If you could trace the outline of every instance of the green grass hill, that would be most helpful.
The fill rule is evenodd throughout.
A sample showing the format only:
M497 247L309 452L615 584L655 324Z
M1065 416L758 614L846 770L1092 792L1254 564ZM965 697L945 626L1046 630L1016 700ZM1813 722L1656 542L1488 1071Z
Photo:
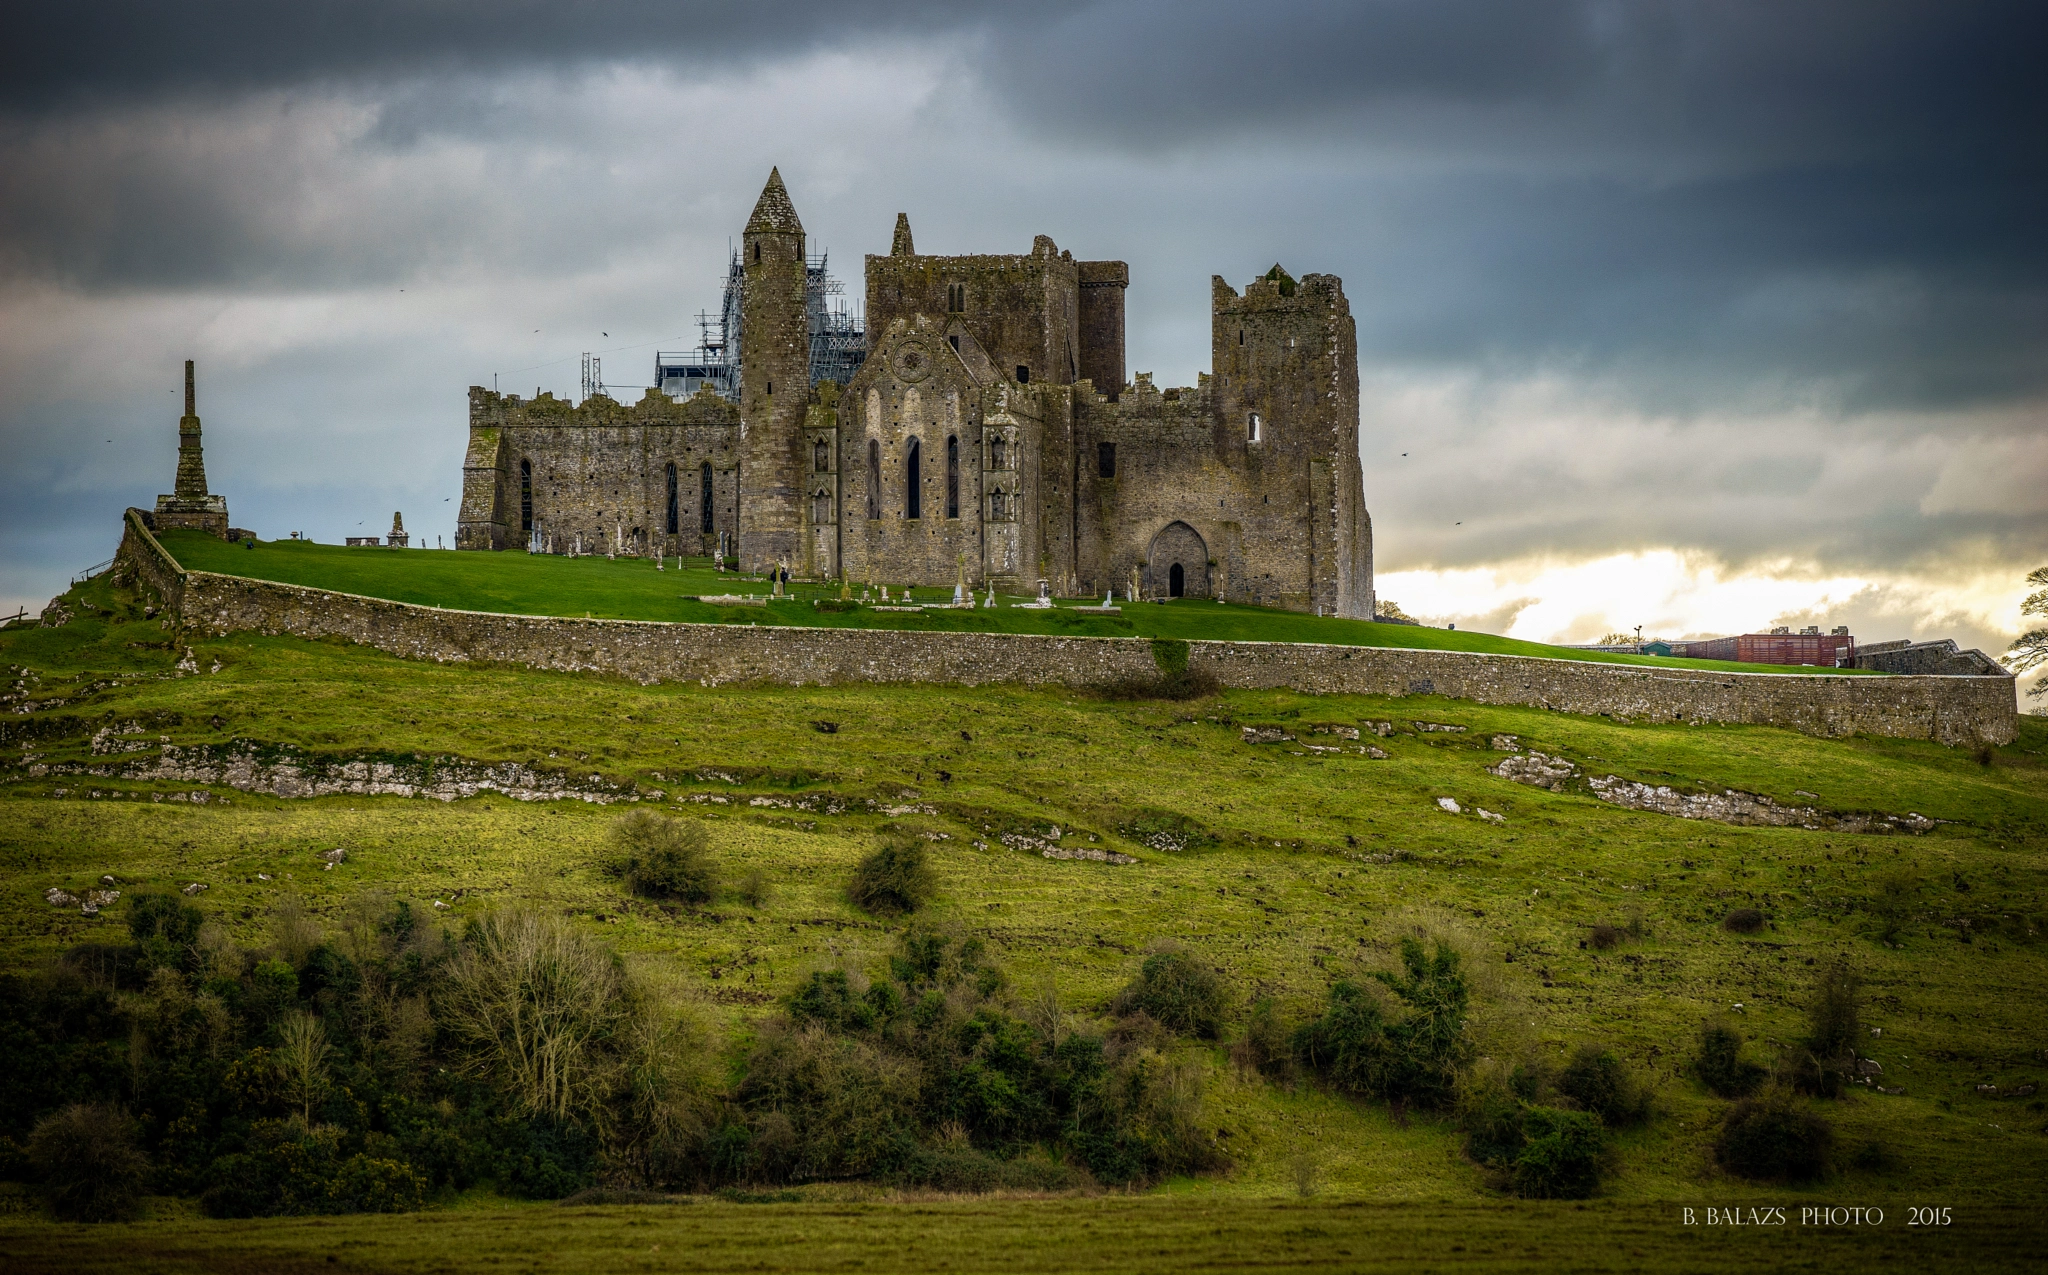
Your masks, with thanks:
M642 686L610 678L407 662L355 646L241 635L186 643L103 577L72 591L68 624L0 630L7 680L0 718L0 1178L0 1248L9 1269L1097 1269L1685 1269L1939 1262L2017 1270L2040 1251L2039 1183L2048 1176L2048 948L2048 720L2024 717L2014 744L1973 753L1902 739L1818 739L1775 728L1647 725L1445 700L1234 692L1189 702L1126 701L1060 688ZM711 575L634 563L262 544L253 550L168 536L186 565L445 606L684 619ZM619 1059L612 1108L534 1104L448 1006L477 987L492 926L516 912L605 954L589 984L638 988L587 1056ZM89 1230L41 1221L34 1125L73 1101L122 1104L147 1163L142 1220ZM1681 819L1501 779L1493 766L1532 753L1683 793L1751 792L1826 812L1925 816L1931 831L1879 835ZM1826 1125L1831 1145L1809 1178L1746 1178L1719 1155L1738 1105L1703 1085L1695 1056L1705 1025L1732 1027L1744 1061L1787 1085L1774 1109ZM1418 644L1505 640L1189 603L1128 608L1129 632ZM912 917L864 911L848 895L853 869L881 845L923 856L933 894ZM1600 1145L1590 1200L1529 1200L1530 1157L1585 1136ZM1395 990L1407 938L1457 951L1464 1009ZM1386 1031L1355 1073L1301 1043L1334 1038L1340 982ZM1854 1019L1847 1072L1803 1081L1828 985ZM1407 1065L1434 1024L1460 1023L1434 1102L1422 1081L1340 1079ZM1617 1116L1566 1073L1603 1049L1634 1106ZM1791 1209L1782 1231L1684 1225L1682 1208ZM479 778L560 798L390 796L402 786ZM424 1206L410 1221L361 1212L234 1223L208 1217L258 1198L295 1214ZM626 809L679 819L678 842L619 840ZM1800 1208L1882 1207L1882 1225L1801 1226ZM317 1192L275 1186L289 1156L331 1159ZM645 888L678 862L710 871L700 897ZM1516 1111L1519 1161L1484 1159L1502 1111ZM835 1136L834 1164L897 1166L843 1175L791 1168ZM1045 616L1001 610L908 618L1021 626ZM1080 1099L1081 1053L1099 1049L1112 1068ZM918 1073L935 1114L894 1117ZM1210 1028L1172 1026L1190 996L1218 1015ZM1907 1229L1910 1208L1948 1207L1947 1226Z

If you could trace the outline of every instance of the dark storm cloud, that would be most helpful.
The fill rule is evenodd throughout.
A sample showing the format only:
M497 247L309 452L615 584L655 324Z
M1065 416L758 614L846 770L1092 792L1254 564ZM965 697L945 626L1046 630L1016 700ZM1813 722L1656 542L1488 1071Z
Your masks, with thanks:
M18 377L71 349L130 347L142 312L166 299L199 298L149 331L164 368L201 334L245 365L251 398L219 403L220 420L380 421L379 467L450 484L458 467L427 453L460 433L439 402L398 426L380 406L555 358L643 306L634 340L672 333L676 313L711 301L716 264L771 162L781 162L809 226L841 254L886 245L895 208L908 207L927 251L983 251L1045 229L1076 250L1130 258L1133 365L1189 380L1207 348L1206 274L1243 281L1272 262L1343 275L1360 331L1369 489L1389 570L1676 545L1738 562L1800 552L1829 563L1941 572L1974 553L2019 560L2048 526L2021 479L2043 470L2039 406L2048 392L2048 98L2035 65L2048 37L2048 8L2037 4L1636 0L1107 0L1097 3L380 3L37 6L11 16L0 76L0 300L66 297L72 327L5 364ZM167 447L155 384L146 399L0 408L0 524L39 528L68 508L96 536L112 499L69 495L110 476L66 440L112 412ZM269 351L268 316L346 295L372 331L389 317L429 362L349 348L304 318ZM239 508L286 518L291 468L257 433L220 442ZM337 366L361 383L361 410L308 406L300 394ZM349 508L382 479L347 469L315 503ZM445 498L381 489L373 503L449 508ZM127 474L119 498L147 500L160 480ZM434 288L484 288L459 305Z
M14 13L0 55L0 109L34 112L195 93L225 95L303 84L496 71L523 66L569 67L603 61L662 61L721 67L864 36L903 34L934 25L953 28L1005 7L983 0L808 0L796 3L679 3L674 0L353 0L343 3L218 0L188 4L117 0L111 3L41 4Z

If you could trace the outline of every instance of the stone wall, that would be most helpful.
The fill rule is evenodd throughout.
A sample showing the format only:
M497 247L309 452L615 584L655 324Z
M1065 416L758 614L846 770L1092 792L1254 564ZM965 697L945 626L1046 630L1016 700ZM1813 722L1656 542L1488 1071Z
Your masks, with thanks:
M1953 638L1926 642L1886 644L1880 649L1856 648L1845 666L1897 674L1954 676L2013 677L2010 673L1994 659L1978 649L1961 649Z
M601 672L651 682L830 684L864 682L1091 684L1157 674L1152 644L1144 639L766 627L532 617L445 610L178 568L131 509L116 568L172 605L187 629L208 635L247 631L308 638L340 637L407 658L504 663L549 670ZM1805 674L1739 674L1455 652L1260 642L1191 642L1188 666L1231 688L1288 688L1307 692L1385 695L1430 694L1646 722L1777 725L1829 738L1858 733L1963 744L2010 742L2017 730L2012 679Z
M639 402L627 406L600 394L575 405L545 393L528 400L472 386L469 392L470 439L457 540L459 549L525 549L525 506L556 552L651 554L712 552L719 533L732 533L738 520L739 409L707 389L681 403L651 388ZM702 473L710 466L713 492L712 534L703 533ZM668 533L668 468L676 469L676 534Z

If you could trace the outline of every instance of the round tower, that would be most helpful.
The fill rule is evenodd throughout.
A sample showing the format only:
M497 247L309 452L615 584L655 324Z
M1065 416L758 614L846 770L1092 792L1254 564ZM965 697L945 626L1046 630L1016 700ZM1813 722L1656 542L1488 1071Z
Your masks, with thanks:
M801 443L811 387L804 231L778 171L773 169L744 231L740 401L742 425L739 479L739 559L744 571L764 572L782 563L801 563Z

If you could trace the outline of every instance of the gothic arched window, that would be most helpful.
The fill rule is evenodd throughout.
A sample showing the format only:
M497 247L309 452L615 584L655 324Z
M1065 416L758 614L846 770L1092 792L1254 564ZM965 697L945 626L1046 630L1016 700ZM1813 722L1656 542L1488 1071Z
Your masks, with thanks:
M821 489L813 495L813 504L812 521L814 526L822 526L831 523L831 505L828 493Z
M828 449L826 441L821 438L814 443L814 472L823 473L828 471Z
M666 493L667 497L665 527L667 534L674 535L679 531L679 499L677 466L671 461L666 468Z
M714 530L714 488L711 464L707 461L700 465L700 531L708 534Z
M530 460L522 459L520 463L521 483L521 531L530 533L533 528L532 470Z

